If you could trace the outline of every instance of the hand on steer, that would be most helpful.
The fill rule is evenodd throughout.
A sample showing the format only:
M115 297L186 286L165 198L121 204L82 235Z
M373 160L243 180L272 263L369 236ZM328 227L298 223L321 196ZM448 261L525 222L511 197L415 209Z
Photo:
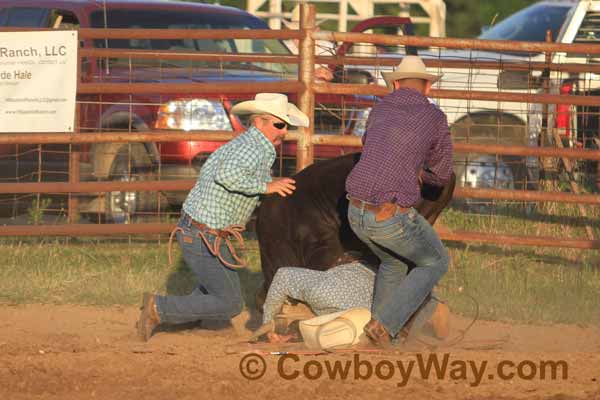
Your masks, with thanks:
M295 180L288 178L275 178L273 181L267 184L267 189L266 193L269 194L276 193L285 198L287 195L291 195L296 188L295 185Z

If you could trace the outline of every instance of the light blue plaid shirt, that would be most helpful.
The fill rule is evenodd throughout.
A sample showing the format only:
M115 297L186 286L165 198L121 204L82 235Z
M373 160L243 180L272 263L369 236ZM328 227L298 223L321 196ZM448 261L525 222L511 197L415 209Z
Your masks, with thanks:
M280 310L286 299L290 298L305 302L317 315L321 315L345 310L356 307L371 309L376 272L369 266L360 262L350 262L352 263L338 265L325 271L320 271L295 267L283 267L278 269L269 288L263 308L263 323L268 323Z
M221 229L229 225L238 224L245 225L256 207L259 199L259 194L266 193L267 183L271 181L271 168L277 155L272 143L255 127L251 127L246 131L222 146L210 155L201 169L197 182L188 195L183 205L182 210L198 222L203 223L214 229Z

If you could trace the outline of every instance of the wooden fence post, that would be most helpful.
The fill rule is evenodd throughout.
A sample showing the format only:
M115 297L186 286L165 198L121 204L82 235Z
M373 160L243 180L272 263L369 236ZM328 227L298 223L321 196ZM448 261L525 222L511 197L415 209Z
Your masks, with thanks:
M557 161L553 158L542 157L540 160L541 162L541 186L546 190L552 190L555 186L555 182L557 171ZM545 102L542 106L542 127L538 141L538 146L543 147L550 141L552 128L549 125L549 105ZM545 53L545 62L547 66L544 72L548 72L548 76L543 79L543 93L547 95L550 94L550 76L552 71L549 67L552 61L552 52L548 50ZM552 43L552 34L551 30L546 30L546 43Z
M301 111L305 113L309 118L310 124L308 128L301 128L299 138L297 144L297 152L296 169L298 172L314 162L314 146L311 139L314 131L314 107L315 103L312 82L314 81L315 63L315 42L312 36L316 26L315 20L316 16L316 9L314 5L303 3L300 6L300 28L302 35L299 46L299 55L300 59L299 68L299 81L304 85L299 94L298 105Z
M80 182L81 178L80 168L81 154L79 150L81 145L77 144L69 144L69 184L76 184ZM69 193L68 198L68 224L74 224L79 222L79 214L78 210L79 206L78 194ZM81 104L77 102L75 112L74 131L75 135L80 134L80 121L79 121L81 109ZM79 74L80 68L78 68L78 83L81 75Z
M74 184L79 183L80 179L80 152L76 150L74 151L72 150L70 154L69 161L69 183ZM68 223L72 224L77 223L79 219L78 208L79 201L77 196L69 192L68 203ZM71 145L71 150L74 146L79 147L78 145Z

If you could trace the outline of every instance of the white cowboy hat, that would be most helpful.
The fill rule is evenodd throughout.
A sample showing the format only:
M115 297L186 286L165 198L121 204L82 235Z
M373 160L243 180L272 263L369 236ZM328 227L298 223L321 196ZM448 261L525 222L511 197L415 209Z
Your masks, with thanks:
M414 78L427 80L433 83L439 80L443 75L439 75L431 74L426 71L426 67L420 57L412 55L409 55L404 57L401 63L396 68L395 72L382 72L383 77L388 87L393 90L393 82L397 80L410 78Z
M231 112L238 115L259 114L269 114L277 117L289 124L294 126L309 127L309 118L292 103L289 103L286 95L277 93L258 93L253 100L245 101L237 104L232 108Z
M310 349L328 349L338 347L347 347L358 343L362 337L364 338L363 328L371 318L371 314L369 310L365 308L353 308L351 309L324 315L300 322L299 327L306 346Z

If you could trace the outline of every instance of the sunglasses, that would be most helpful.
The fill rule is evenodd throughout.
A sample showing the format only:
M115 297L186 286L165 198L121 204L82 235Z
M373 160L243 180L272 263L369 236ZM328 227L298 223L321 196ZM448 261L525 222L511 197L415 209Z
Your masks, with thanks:
M276 129L281 130L288 127L288 124L285 122L273 122L272 124Z

